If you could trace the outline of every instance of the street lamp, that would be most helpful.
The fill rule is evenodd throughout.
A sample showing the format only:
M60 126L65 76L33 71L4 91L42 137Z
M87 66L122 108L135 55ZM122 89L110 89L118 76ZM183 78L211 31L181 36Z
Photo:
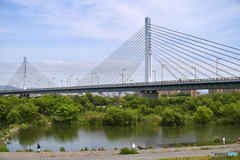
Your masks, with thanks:
M92 73L92 88L93 86L93 75L97 73L95 72L96 73Z
M122 75L122 84L123 86L124 75L124 71L128 69L122 69L122 74L119 75Z
M78 79L78 87L79 85L79 78L76 78L77 81Z
M70 89L71 87L71 77L75 76L74 75L70 75Z
M156 80L156 71L153 70L153 72L155 76L155 82Z
M59 80L62 82L62 89L63 87L63 80Z
M53 80L57 78L55 77L53 77L52 80L52 89L53 87Z
M68 77L66 83L67 81L67 88L68 86L68 81L69 83L68 79Z
M163 67L167 65L168 64L163 64L160 66L162 66L161 70L161 74L162 80L163 82Z
M50 82L49 81L45 81L48 82L49 85L48 86L50 89Z
M95 76L98 80L98 86L99 84L99 76Z
M196 78L196 67L191 66L191 68L195 69L195 80Z
M216 70L217 80L218 78L218 61L223 58L216 58Z
M131 81L131 85L133 80L133 79L129 81Z
M27 90L28 88L29 80L28 82L27 80Z
M39 81L42 79L38 79L38 89L39 87Z

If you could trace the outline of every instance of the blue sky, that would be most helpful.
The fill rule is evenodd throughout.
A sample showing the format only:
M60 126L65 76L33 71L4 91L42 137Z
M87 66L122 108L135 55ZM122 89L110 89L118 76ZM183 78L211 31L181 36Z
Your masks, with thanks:
M116 0L112 1L88 0L83 1L75 0L59 0L55 1L43 0L0 0L0 85L6 85L26 55L28 61L48 77L57 77L56 83L60 85L59 79L67 80L69 75L73 75L77 78L81 78L122 44L126 40L144 25L144 20L146 16L150 17L153 24L193 35L238 48L240 48L240 0L210 0L206 1L196 0L173 0L169 1L165 0L158 1L154 0ZM133 76L134 81L144 81L142 65ZM160 80L160 69L158 64L153 63L153 69L157 71L157 79ZM166 72L165 79L172 79L172 77Z

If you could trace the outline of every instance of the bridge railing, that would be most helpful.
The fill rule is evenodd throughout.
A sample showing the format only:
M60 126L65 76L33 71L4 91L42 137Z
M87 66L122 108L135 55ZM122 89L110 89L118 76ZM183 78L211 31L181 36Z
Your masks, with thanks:
M223 78L218 78L200 79L187 79L181 80L183 79L177 80L162 81L146 82L138 82L132 83L116 84L112 84L94 85L76 86L69 87L65 87L47 88L29 89L28 89L29 91L40 90L45 90L54 89L52 90L61 89L74 89L83 88L100 87L105 87L122 86L128 86L133 85L131 86L142 85L160 84L166 84L179 83L183 83L205 82L222 81L231 81L240 80L240 77L221 77ZM18 91L15 89L11 91ZM4 92L5 91L0 91L0 92Z

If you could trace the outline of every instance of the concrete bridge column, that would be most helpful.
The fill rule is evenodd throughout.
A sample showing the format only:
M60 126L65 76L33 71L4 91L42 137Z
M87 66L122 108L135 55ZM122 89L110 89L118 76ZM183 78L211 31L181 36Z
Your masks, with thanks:
M30 99L30 94L20 94L19 98L20 96L20 98L25 97L28 99Z
M158 99L159 97L159 95L157 91L142 91L138 93L138 96L141 97L145 97L149 99L151 98L152 99Z

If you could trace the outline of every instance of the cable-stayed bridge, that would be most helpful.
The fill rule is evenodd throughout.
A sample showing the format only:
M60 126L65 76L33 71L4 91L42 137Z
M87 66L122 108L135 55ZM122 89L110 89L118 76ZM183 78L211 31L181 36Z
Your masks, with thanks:
M70 87L57 87L54 83L54 77L51 81L24 59L24 61L12 78L9 83L10 86L15 86L23 89L20 91L1 92L0 95L7 94L21 94L44 93L94 92L115 91L151 91L168 90L201 89L233 89L240 88L240 66L239 62L240 58L240 49L211 41L155 25L150 23L150 18L145 18L145 25L141 28L131 37L85 76L74 85L70 85ZM145 59L145 82L135 83L127 83L140 65ZM161 74L162 78L160 82L153 79L152 60L160 64L162 72ZM163 81L163 69L167 71L172 77L173 81Z

